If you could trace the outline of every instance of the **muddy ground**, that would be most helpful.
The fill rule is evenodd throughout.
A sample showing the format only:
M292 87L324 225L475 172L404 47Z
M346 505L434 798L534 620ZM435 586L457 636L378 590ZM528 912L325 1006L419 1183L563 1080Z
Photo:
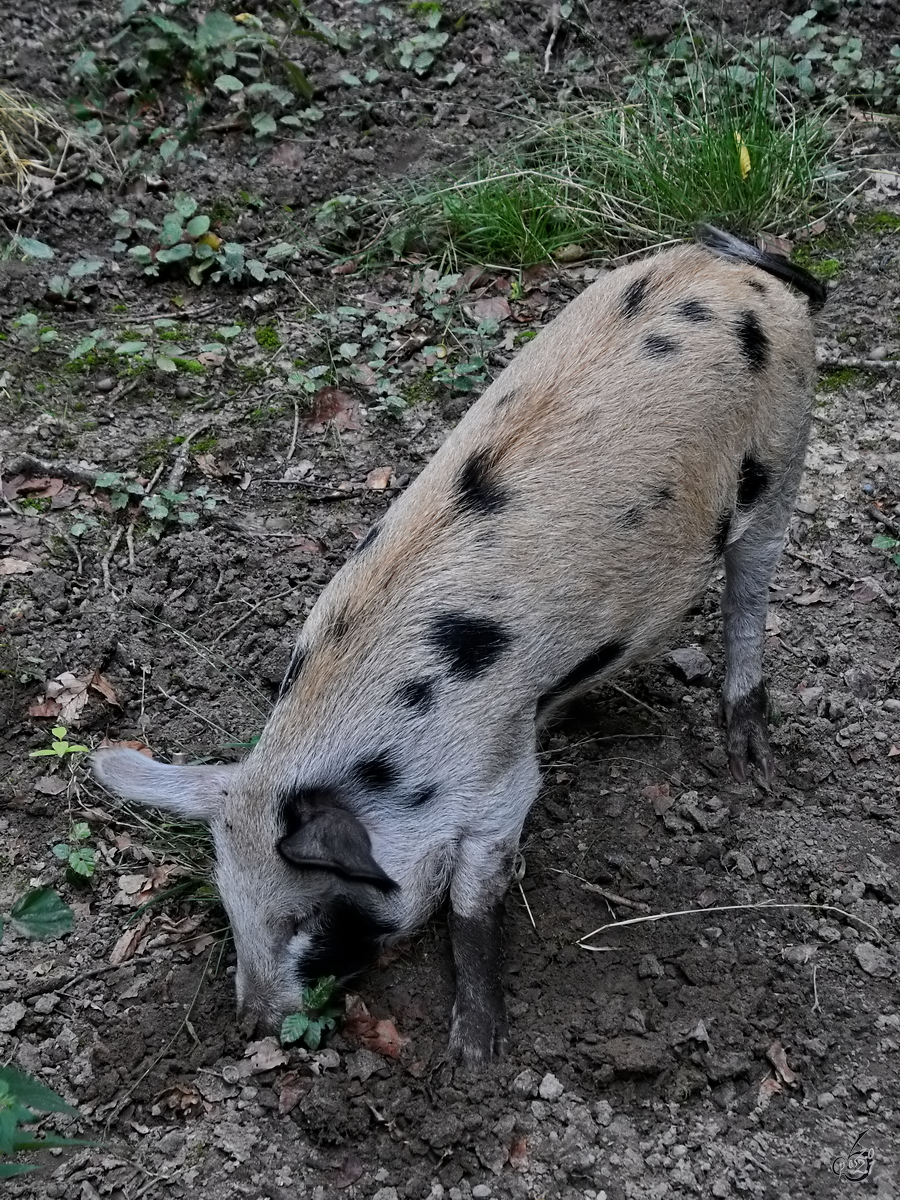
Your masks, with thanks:
M339 70L361 68L312 44L305 62L324 114L313 135L263 144L238 131L205 136L205 161L187 157L156 177L62 187L31 206L18 228L58 249L52 270L92 255L104 262L68 307L49 303L47 262L2 261L0 403L5 505L0 526L0 576L3 688L0 912L31 884L53 885L76 910L73 933L53 943L28 942L8 929L0 950L0 1058L37 1075L77 1105L85 1119L70 1126L99 1145L47 1159L40 1175L8 1183L10 1196L75 1198L476 1197L596 1198L897 1196L900 1191L900 996L898 992L900 689L900 567L872 539L900 523L900 429L896 361L900 346L900 204L889 174L860 188L857 224L822 252L840 264L819 327L823 372L806 475L773 591L766 652L780 774L772 790L730 780L716 717L722 670L717 584L673 648L702 652L690 683L671 658L637 670L582 703L543 737L544 794L525 828L523 882L510 893L505 983L510 1003L510 1053L476 1076L455 1070L444 1058L453 981L442 919L363 977L355 988L374 1018L390 1021L404 1043L394 1058L340 1030L317 1053L242 1040L233 1018L232 955L222 912L202 889L203 837L119 806L87 777L77 751L57 761L29 757L61 722L76 743L140 739L159 756L220 759L241 755L266 718L304 613L368 527L421 467L472 397L432 380L421 347L441 337L434 276L403 263L368 274L331 274L334 258L309 250L287 266L287 279L241 288L144 279L134 261L112 254L110 213L121 204L157 219L178 187L220 210L223 233L248 243L289 236L319 200L427 169L511 132L510 91L546 110L567 87L595 95L622 67L634 37L664 38L677 16L669 4L604 5L590 44L565 40L545 77L543 8L501 4L471 14L448 57L467 67L445 91L397 70L358 101L340 90ZM537 328L605 265L593 263L529 273L520 295L497 270L451 293L460 348L483 351L487 378L509 361L518 333ZM41 96L71 94L63 76L73 36L97 38L115 26L109 13L43 6L14 20L2 48L8 80ZM377 312L395 318L388 354L408 407L385 416L370 371L347 376L313 410L288 380L292 369L365 339ZM83 481L93 472L125 472L188 492L205 485L218 501L194 526L167 524L158 540ZM53 848L87 822L97 870L86 886L73 886ZM67 370L67 350L98 325L151 346L147 355L92 353ZM692 914L600 933L591 954L575 940L614 919L683 910ZM781 18L776 8L732 9L730 20L760 31ZM883 172L900 168L896 144L885 130L871 134ZM195 368L158 370L155 355L174 346ZM187 889L133 920L141 903L179 883ZM862 17L873 37L890 37L876 4ZM573 54L591 52L591 72L568 70ZM17 228L16 197L5 194L8 231ZM37 329L11 325L24 312L38 313ZM839 363L861 358L875 363L855 373ZM61 336L36 348L34 338L50 327ZM322 19L352 19L323 5Z

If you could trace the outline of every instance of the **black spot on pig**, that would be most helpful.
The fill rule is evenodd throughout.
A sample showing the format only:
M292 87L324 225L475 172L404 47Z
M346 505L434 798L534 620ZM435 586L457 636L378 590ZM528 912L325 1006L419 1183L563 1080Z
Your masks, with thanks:
M745 282L748 287L759 294L764 296L768 295L768 289L762 281L755 279L747 279Z
M713 319L713 311L702 301L694 297L676 304L675 311L676 316L693 323L707 322Z
M719 517L713 541L713 547L715 556L720 557L724 552L727 542L733 513L729 510L725 510Z
M379 535L381 528L380 522L373 524L357 545L354 552L357 554L361 553L373 543Z
M342 641L347 635L349 631L349 623L345 613L340 611L333 614L328 624L328 635L336 641Z
M663 508L675 500L675 494L673 489L668 485L662 485L656 489L651 500L651 507L655 509Z
M438 784L431 784L421 788L408 797L408 805L413 808L418 808L422 807L428 803L434 798L438 791Z
M643 344L645 352L649 357L656 358L665 357L678 351L680 347L678 342L664 335L651 333L645 337Z
M495 402L497 407L506 407L516 400L519 394L519 389L515 388L512 388L500 395Z
M752 505L760 496L767 486L769 481L769 474L765 466L752 455L744 455L740 470L738 485L737 503L739 507L746 508Z
M627 648L625 642L615 640L603 644L581 661L551 688L539 697L537 708L538 715L565 696L569 692L601 673L623 656Z
M294 650L279 689L278 698L280 699L287 694L296 682L303 668L306 656L306 649L299 647Z
M428 712L434 705L435 700L434 693L435 689L434 680L427 678L409 680L400 685L397 691L397 700L406 707L421 712Z
M752 373L760 373L767 365L769 360L770 346L769 340L761 326L755 312L748 310L739 315L736 328L740 349Z
M428 640L447 664L451 673L466 679L473 679L485 672L497 661L512 642L512 637L502 626L492 619L457 611L451 611L440 614L432 619Z
M374 792L383 792L395 787L399 780L400 772L396 762L386 750L371 759L361 760L352 769L352 775L355 782L367 790Z
M626 288L622 294L622 315L626 318L634 317L640 312L644 304L651 280L651 276L644 276L633 281Z
M496 465L489 450L480 450L473 454L461 468L456 481L456 499L464 512L482 515L491 515L502 511L509 501L509 493L502 485L498 477Z
M636 504L628 507L627 509L623 510L619 518L619 522L624 528L633 530L642 527L646 521L646 514L644 508L640 505Z

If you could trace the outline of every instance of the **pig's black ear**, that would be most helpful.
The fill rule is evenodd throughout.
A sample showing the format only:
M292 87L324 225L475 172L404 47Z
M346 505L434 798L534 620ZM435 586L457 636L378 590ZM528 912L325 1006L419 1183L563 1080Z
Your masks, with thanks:
M385 873L372 856L370 838L363 824L352 814L336 805L314 809L296 829L280 840L277 847L280 854L288 862L297 867L329 871L351 881L370 883L386 891L394 890L398 885Z

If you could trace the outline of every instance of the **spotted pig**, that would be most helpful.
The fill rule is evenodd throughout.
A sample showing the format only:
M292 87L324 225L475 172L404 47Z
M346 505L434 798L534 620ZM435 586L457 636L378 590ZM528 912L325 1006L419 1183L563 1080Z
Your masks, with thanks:
M302 985L325 974L346 980L370 964L383 944L420 926L448 893L456 984L450 1047L463 1060L480 1061L501 1050L507 1032L500 977L502 905L523 823L540 790L535 731L562 702L661 648L724 562L724 734L732 774L742 781L751 765L767 780L773 776L761 659L768 590L798 486L807 440L815 368L810 313L825 297L810 275L724 233L705 228L699 241L611 271L589 286L500 374L323 592L303 628L273 712L254 751L238 766L167 766L122 748L95 753L93 772L110 791L211 825L216 851L216 877L237 944L237 1005L255 1024L272 1029L298 1005Z

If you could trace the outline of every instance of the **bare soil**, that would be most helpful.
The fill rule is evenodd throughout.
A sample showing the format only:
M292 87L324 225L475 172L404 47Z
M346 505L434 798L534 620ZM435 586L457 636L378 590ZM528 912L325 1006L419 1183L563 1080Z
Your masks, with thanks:
M0 319L33 310L68 339L102 323L122 331L165 315L194 355L225 324L245 325L227 357L198 374L133 371L121 357L99 357L73 372L53 346L35 352L12 337L0 348L0 437L7 505L0 518L0 555L30 567L0 578L2 678L0 912L32 883L53 885L76 910L74 932L53 943L28 942L8 928L0 950L0 1058L35 1074L76 1104L85 1118L68 1126L99 1145L46 1159L39 1174L8 1183L9 1196L77 1198L487 1198L839 1197L900 1195L900 816L900 569L872 537L900 524L900 371L878 363L900 355L900 231L862 219L871 212L900 214L890 179L864 187L857 229L828 251L841 265L819 327L822 357L876 359L865 372L824 371L806 474L773 591L766 653L780 775L771 790L730 780L717 721L722 659L715 587L672 650L694 647L709 659L690 683L672 658L651 664L587 699L544 737L545 791L525 830L523 882L510 892L505 980L512 1019L509 1055L477 1076L454 1069L444 1058L453 978L441 919L358 981L356 992L406 1040L392 1058L339 1031L318 1051L247 1045L233 1017L232 954L222 911L192 886L128 924L146 898L188 879L206 854L202 838L114 804L71 755L59 763L29 757L61 719L79 743L138 738L158 754L221 759L243 753L264 722L304 615L356 542L440 443L471 397L429 384L417 349L440 333L422 300L431 278L407 263L369 275L329 273L333 260L310 252L278 284L239 289L144 279L132 261L111 256L110 211L122 204L158 218L175 188L232 205L222 231L246 242L279 236L320 200L455 160L473 144L496 144L516 126L519 105L551 106L560 87L596 95L623 73L634 36L663 40L678 17L672 4L654 3L590 5L593 69L573 77L566 60L586 47L571 36L542 74L545 8L501 3L470 13L447 58L467 66L451 89L396 71L361 97L340 91L338 71L360 69L312 42L305 62L325 113L312 138L263 144L239 132L206 136L206 160L176 163L161 185L62 189L31 208L20 231L59 248L54 268L93 253L106 263L74 308L48 306L46 262L0 262ZM396 338L415 400L396 420L377 413L363 376L318 423L294 399L285 376L323 330L315 310L395 311L408 304L415 315ZM188 490L205 483L221 500L196 527L123 536L124 523L78 479L83 470L172 474ZM13 19L1 49L8 79L38 95L65 94L64 67L80 23L113 19L49 4ZM489 376L510 359L516 333L540 326L603 265L535 271L486 349ZM89 886L73 887L52 848L87 820L98 866ZM72 719L32 714L64 672L102 682ZM10 477L23 452L51 462L49 508ZM458 298L464 304L510 297L511 273L491 272ZM761 31L782 18L773 5L730 6L729 25ZM589 953L576 940L617 918L691 912L599 933ZM880 169L898 171L900 152L876 129ZM871 37L891 37L880 5L860 17ZM500 63L512 49L534 62L511 83ZM357 336L360 320L336 317L333 344ZM254 331L272 325L281 346L259 346ZM99 526L77 537L70 527L87 513Z

